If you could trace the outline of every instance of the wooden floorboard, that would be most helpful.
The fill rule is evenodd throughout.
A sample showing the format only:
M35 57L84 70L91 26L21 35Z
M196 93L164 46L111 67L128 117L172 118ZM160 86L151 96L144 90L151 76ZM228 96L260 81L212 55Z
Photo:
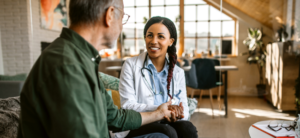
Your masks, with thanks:
M197 127L198 133L199 138L250 138L248 131L250 126L256 122L267 120L295 120L295 114L291 113L283 113L277 112L275 108L273 107L263 99L255 97L244 97L232 96L228 98L228 117L226 118L223 117L224 112L223 110L219 111L218 106L217 100L214 98L214 110L215 118L213 119L211 115L211 111L209 99L207 98L202 99L200 104L200 108L197 108L195 112L191 117L191 122Z

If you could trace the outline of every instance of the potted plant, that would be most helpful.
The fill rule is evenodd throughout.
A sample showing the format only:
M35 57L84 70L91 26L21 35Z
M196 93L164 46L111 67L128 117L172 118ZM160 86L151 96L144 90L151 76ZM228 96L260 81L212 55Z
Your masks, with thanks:
M250 64L256 64L258 68L259 72L259 84L255 85L257 86L258 96L261 97L265 94L265 90L266 86L263 81L263 67L265 66L266 50L265 46L262 41L263 34L261 30L256 28L248 28L248 36L243 42L248 48L249 51L241 54L244 55L248 55L247 62Z

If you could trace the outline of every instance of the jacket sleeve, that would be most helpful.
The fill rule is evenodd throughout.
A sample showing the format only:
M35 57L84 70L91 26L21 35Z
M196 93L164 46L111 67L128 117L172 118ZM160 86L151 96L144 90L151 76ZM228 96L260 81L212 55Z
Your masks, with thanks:
M109 130L111 130L114 132L119 132L127 130L131 130L139 128L141 126L142 122L141 114L135 111L131 110L119 109L115 106L111 97L106 91L105 93L107 109L107 122Z
M179 73L178 85L178 89L182 91L181 92L179 96L180 98L180 102L182 102L184 109L184 118L181 120L188 120L189 113L189 109L187 99L186 84L184 71L181 69Z
M150 105L146 104L138 103L137 95L138 91L136 91L134 85L135 87L134 73L134 69L132 65L130 63L131 61L126 60L122 67L121 76L120 74L119 90L121 102L121 107L124 109L130 109L134 110L138 112L148 112L156 110L158 106L156 105Z

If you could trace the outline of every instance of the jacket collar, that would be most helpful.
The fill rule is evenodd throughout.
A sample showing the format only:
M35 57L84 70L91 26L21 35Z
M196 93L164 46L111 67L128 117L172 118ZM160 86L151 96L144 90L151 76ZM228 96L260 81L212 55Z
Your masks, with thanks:
M99 63L101 59L98 52L93 46L77 33L76 32L72 30L67 28L63 28L62 33L61 32L60 37L67 40L71 42L78 48L87 56L91 59L91 61L95 62L99 64Z

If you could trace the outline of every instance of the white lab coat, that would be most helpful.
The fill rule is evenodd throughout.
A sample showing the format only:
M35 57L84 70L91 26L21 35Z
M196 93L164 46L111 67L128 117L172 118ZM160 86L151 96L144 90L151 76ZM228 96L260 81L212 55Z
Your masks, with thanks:
M146 52L138 56L127 59L123 65L120 77L119 86L119 90L121 101L121 108L126 109L130 109L134 110L138 112L148 112L156 110L158 106L154 104L154 93L150 90L149 86L145 80L146 78L148 82L151 86L152 82L149 76L148 71L144 69L143 72L145 76L145 79L142 77L141 70L142 69L146 54ZM187 120L189 115L189 110L187 100L186 85L184 71L179 67L176 64L173 71L174 91L174 97L175 101L174 105L179 105L180 102L182 102L184 109L184 116L183 120ZM116 133L116 137L125 137L129 132L128 130L127 133ZM172 81L170 87L170 92L172 96ZM170 97L168 97L169 102Z

